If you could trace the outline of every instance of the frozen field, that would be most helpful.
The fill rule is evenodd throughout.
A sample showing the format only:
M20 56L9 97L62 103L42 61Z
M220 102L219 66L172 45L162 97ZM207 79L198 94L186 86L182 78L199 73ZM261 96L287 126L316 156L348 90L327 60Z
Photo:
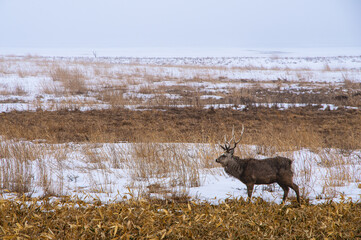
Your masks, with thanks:
M330 95L359 94L354 87L361 82L361 58L357 49L353 49L352 55L346 55L334 56L326 51L318 56L308 57L295 57L301 52L290 54L279 51L268 51L268 54L255 53L251 56L229 57L151 57L144 58L134 57L100 57L90 56L55 57L36 55L4 55L0 57L0 87L1 97L0 111L23 110L34 110L40 108L46 110L54 110L64 107L74 107L82 109L103 109L115 104L130 108L159 105L161 101L168 106L188 106L193 104L190 96L208 104L212 104L216 107L229 106L227 103L240 105L229 100L227 96L246 89L264 88L268 91L276 91L280 93L290 93L301 95L306 92L310 94L316 94L320 91L329 91ZM281 102L271 99L256 100L258 104L286 103L310 104L301 100L280 99ZM320 104L326 104L326 102L310 102ZM345 92L349 89L354 89L354 92ZM118 99L115 95L121 95Z
M13 51L0 49L0 118L6 118L6 114L15 111L85 111L118 108L144 111L157 108L165 112L167 108L182 108L186 107L206 109L231 108L241 111L253 106L270 108L275 107L281 111L289 108L311 106L324 110L351 109L357 112L361 111L361 49L304 51L298 50L219 50L207 55L207 51L192 54L189 50L174 52L150 52L97 50L77 50L65 52L58 50ZM53 144L41 139L34 141L7 138L4 131L0 143L0 176L1 196L5 198L16 196L15 192L23 192L33 197L69 195L91 201L98 199L104 202L118 201L131 196L166 198L180 197L203 200L216 203L227 198L246 197L246 187L241 182L226 175L214 160L221 152L217 144L212 142L194 143L141 143L127 142L105 143L82 143L73 142ZM293 151L261 151L262 146L243 144L235 151L238 156L263 158L278 155L292 158L296 182L300 187L302 196L314 203L349 198L359 202L361 194L361 149L323 148L304 148L296 145ZM253 196L280 204L283 192L278 185L256 186ZM291 189L289 196L296 196Z
M1 158L2 197L10 198L17 195L3 189L15 189L20 186L26 181L27 196L35 197L68 195L90 201L114 202L133 196L174 199L188 196L194 200L205 200L209 202L216 203L227 198L247 197L246 187L238 180L227 176L212 158L221 153L218 146L206 144L165 144L145 143L79 144L72 143L59 145L39 144L28 142L17 142L1 141L2 154L7 151L6 158ZM297 151L275 153L274 155L286 156L294 160L295 183L299 185L302 196L312 203L318 203L330 200L351 199L359 202L361 193L361 151L355 151L346 153L338 149L319 149L317 153L305 148ZM255 186L253 197L260 197L267 201L282 202L283 190L276 184ZM264 158L264 155L251 155L257 152L256 146L243 145L238 148L236 155ZM17 154L32 156L32 161L20 163L16 160ZM10 173L16 169L22 178ZM289 197L296 196L291 189ZM21 149L23 153L15 153Z

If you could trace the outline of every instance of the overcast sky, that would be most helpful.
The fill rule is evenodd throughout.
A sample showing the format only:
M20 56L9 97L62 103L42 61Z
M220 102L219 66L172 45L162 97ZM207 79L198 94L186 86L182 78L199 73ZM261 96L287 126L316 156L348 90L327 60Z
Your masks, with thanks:
M361 0L210 0L0 0L0 47L44 48L55 47L63 48L90 47L104 48L111 47L123 48L138 47L150 48L155 47L182 47L195 48L204 47L213 48L286 47L361 47Z

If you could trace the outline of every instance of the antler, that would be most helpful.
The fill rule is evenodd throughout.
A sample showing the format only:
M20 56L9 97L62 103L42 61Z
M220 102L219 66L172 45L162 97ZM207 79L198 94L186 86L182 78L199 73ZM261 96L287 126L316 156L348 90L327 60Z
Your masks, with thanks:
M230 142L227 141L227 138L225 134L224 139L225 143L223 147L219 142L220 147L224 150L227 151L231 150L230 149Z
M219 144L222 149L226 151L229 151L235 148L236 148L236 146L241 140L242 136L244 132L244 126L242 123L242 129L240 138L237 140L235 140L234 127L233 125L232 130L232 137L229 142L228 140L227 142L227 138L225 134L225 137L224 135L225 143L223 147L221 144ZM231 142L233 141L234 146L232 148L231 146Z
M244 131L244 126L242 123L242 129L241 134L238 140L234 140L234 147L232 148L235 148L237 144L241 141ZM232 136L233 140L235 136L234 133L234 127L233 125L232 132L232 134L233 138Z

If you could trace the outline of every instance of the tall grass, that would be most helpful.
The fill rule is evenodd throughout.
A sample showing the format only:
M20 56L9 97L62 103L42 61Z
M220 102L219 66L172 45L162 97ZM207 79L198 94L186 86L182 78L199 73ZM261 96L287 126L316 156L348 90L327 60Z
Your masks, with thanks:
M33 177L33 171L31 162L32 162L41 157L41 153L39 149L34 144L30 144L25 142L13 142L0 142L0 183L1 189L5 189L9 191L18 193L19 194L27 193L31 193L33 189L32 187Z
M61 82L65 92L72 94L81 94L85 92L87 88L86 86L84 73L80 70L76 68L74 69L65 68L57 66L58 67L53 67L55 68L50 71L50 75L53 80L54 81Z
M146 181L152 184L158 184L166 187L169 186L175 187L180 186L185 188L190 187L196 187L201 185L200 172L200 164L198 160L189 156L188 148L180 143L176 145L172 144L144 143L135 143L132 148L132 154L127 163L128 169L129 167L131 177L135 180L139 180Z
M66 159L66 149L63 147L58 147L55 145L47 145L21 141L3 141L0 142L0 189L16 193L20 195L25 194L31 197L34 192L43 196L58 196L63 194L63 183L64 179L63 172L65 168L64 162Z

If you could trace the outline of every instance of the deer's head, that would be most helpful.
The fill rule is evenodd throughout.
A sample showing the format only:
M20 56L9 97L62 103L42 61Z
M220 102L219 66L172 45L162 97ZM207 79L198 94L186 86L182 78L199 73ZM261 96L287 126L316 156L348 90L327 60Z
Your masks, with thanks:
M233 157L234 151L237 145L240 141L244 131L244 127L242 123L242 130L240 138L237 140L236 141L234 131L234 127L233 125L232 132L232 137L230 141L227 141L227 137L225 135L225 144L223 145L219 144L220 146L224 151L224 153L218 157L215 161L218 163L219 163L224 167L228 165L229 161L231 161ZM234 145L232 147L231 144L233 144ZM233 140L233 143L232 142Z

